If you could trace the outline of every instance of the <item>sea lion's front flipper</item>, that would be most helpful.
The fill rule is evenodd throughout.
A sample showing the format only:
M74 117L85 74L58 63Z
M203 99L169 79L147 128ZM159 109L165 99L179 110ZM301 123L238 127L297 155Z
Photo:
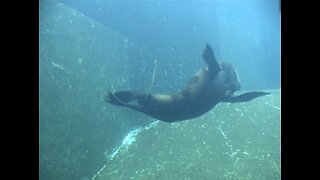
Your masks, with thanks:
M264 92L260 92L252 91L254 92L249 92L245 93L235 96L228 98L222 101L225 102L235 103L240 102L246 102L252 100L261 96L267 95L271 93Z
M120 91L113 93L109 92L104 96L104 100L108 103L120 106L124 106L136 109L140 108L141 105L139 104L138 100L141 96L141 94L131 90L123 90L125 91Z
M209 72L214 76L216 76L219 71L221 70L218 63L215 58L214 53L210 45L208 44L206 44L206 48L203 50L202 57L206 63L207 63Z

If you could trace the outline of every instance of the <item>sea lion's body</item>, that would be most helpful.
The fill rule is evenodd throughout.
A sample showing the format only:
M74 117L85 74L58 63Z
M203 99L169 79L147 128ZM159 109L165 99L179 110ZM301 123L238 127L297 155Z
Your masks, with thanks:
M213 108L216 104L222 101L228 97L225 92L230 89L231 84L236 87L240 87L238 79L237 80L226 85L225 79L227 79L226 74L223 70L219 72L216 77L212 77L206 68L203 68L196 73L191 79L187 86L180 91L171 95L151 94L147 95L139 102L145 105L141 111L157 119L168 121L177 121L187 119L191 119L201 115L207 112Z
M190 119L197 117L207 112L220 102L244 102L269 93L259 92L251 92L243 94L239 96L234 96L234 92L240 90L240 83L236 72L231 64L223 62L218 63L215 59L211 48L208 44L203 53L203 59L207 62L208 66L199 70L190 80L186 87L176 93L170 95L160 94L143 94L129 90L121 91L114 93L109 92L105 98L105 101L112 104L128 107L146 114L156 119L168 122L172 122Z

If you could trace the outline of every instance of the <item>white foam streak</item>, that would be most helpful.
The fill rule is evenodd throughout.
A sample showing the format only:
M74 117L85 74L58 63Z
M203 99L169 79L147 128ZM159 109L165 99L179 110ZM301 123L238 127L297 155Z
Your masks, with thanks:
M106 155L107 163L90 179L93 180L106 168L108 163L113 160L116 155L121 151L123 152L127 151L129 147L132 143L136 141L136 138L139 133L143 130L145 130L150 129L150 128L155 126L159 122L158 120L149 124L148 126L142 127L137 128L129 132L120 145L116 148L115 149L110 155Z

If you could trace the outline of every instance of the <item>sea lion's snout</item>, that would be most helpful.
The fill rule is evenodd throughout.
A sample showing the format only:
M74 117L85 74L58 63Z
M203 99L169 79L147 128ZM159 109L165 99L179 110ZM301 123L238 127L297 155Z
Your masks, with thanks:
M232 77L233 81L231 81L231 85L230 86L232 87L230 87L233 92L240 90L241 88L240 82L237 74L235 70L234 71Z
M224 77L223 77L225 85L227 88L226 92L229 94L233 94L236 91L240 90L241 87L239 77L238 79L238 75L236 71L232 66L230 63L222 62L221 63L222 70L224 73Z

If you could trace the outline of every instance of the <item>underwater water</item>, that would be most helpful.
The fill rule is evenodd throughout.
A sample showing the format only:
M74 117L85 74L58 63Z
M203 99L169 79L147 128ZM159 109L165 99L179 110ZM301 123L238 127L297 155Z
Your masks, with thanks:
M279 0L227 0L223 1L139 0L41 0L39 8L39 31L40 45L39 49L40 97L40 180L70 179L208 179L280 179L280 17ZM178 91L196 71L205 65L200 55L207 42L212 46L217 60L230 62L237 71L241 85L241 91L262 90L272 94L246 103L229 104L223 102L207 113L195 119L174 123L160 122L138 112L105 103L102 98L107 90L133 89L146 92L154 80L151 90L154 93L170 93Z

